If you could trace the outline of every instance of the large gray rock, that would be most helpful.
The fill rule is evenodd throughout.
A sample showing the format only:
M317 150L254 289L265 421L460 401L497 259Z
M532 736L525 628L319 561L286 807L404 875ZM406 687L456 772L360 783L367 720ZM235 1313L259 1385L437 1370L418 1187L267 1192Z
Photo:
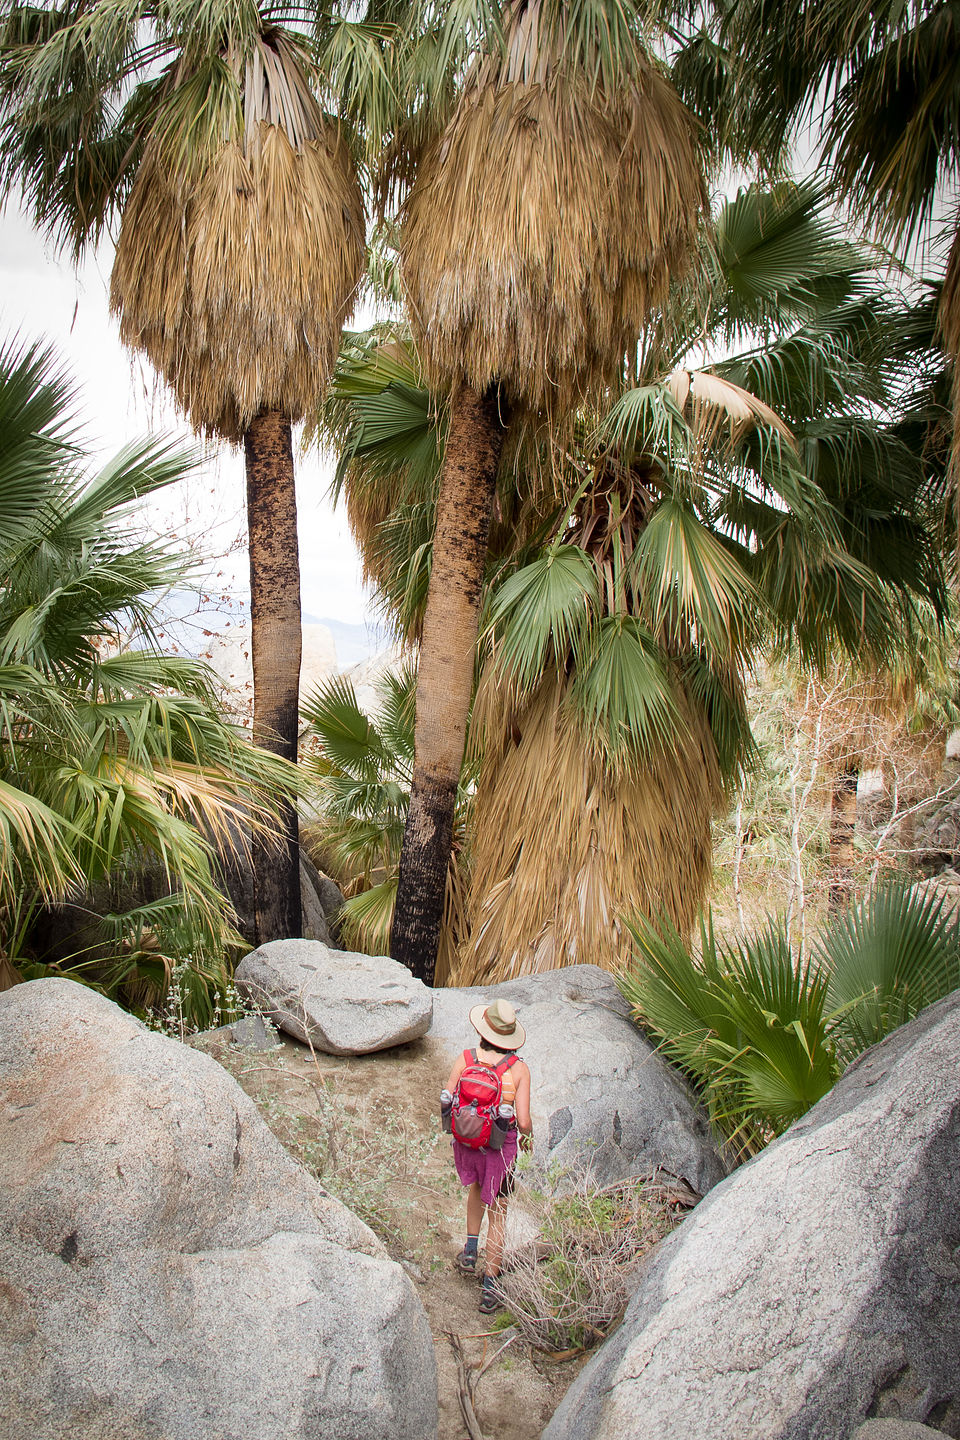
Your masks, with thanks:
M18 986L0 996L0 1434L7 1440L340 1440L434 1440L437 1424L436 1371L430 1327L410 1281L371 1232L290 1158L235 1081L209 1057L155 1034L94 992L66 980L48 979Z
M478 1039L467 1018L470 1007L502 998L512 1002L528 1037L521 1053L530 1068L536 1157L555 1173L589 1167L600 1184L662 1168L685 1179L702 1195L727 1174L704 1115L677 1074L661 1058L629 1018L629 1009L610 975L598 967L583 964L482 988L435 989L431 1036L444 1041L450 1061Z
M960 996L959 991L863 1055L825 1099L765 1152L718 1187L654 1254L620 1328L576 1380L544 1434L544 1440L650 1440L670 1432L691 1440L847 1440L866 1417L924 1421L952 1436L960 1436Z
M318 941L331 948L335 948L325 910L321 902L316 883L320 878L319 873L308 858L301 851L300 860L301 919L301 930L303 938Z
M292 939L268 942L245 956L235 971L235 985L253 1000L281 1030L327 1053L338 1055L364 1054L419 1039L430 1026L433 992L393 959L331 949L320 942Z

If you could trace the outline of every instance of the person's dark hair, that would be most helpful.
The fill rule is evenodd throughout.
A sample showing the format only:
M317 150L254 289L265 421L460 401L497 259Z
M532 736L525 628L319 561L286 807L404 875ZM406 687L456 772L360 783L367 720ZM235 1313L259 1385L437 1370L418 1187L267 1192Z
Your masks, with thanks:
M505 1047L496 1045L489 1041L486 1037L482 1035L478 1037L481 1047L502 1055L507 1055L515 1053L514 1047Z

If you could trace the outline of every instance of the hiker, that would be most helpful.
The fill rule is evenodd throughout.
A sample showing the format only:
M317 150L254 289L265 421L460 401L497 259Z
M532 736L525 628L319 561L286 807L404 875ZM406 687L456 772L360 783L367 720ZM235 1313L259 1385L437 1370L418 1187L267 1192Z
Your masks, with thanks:
M510 1002L499 1000L488 1006L478 1005L469 1010L469 1021L480 1037L475 1050L465 1050L454 1066L440 1101L445 1127L452 1130L455 1165L461 1182L467 1189L466 1242L455 1263L462 1275L476 1274L479 1232L485 1208L488 1220L486 1262L479 1304L480 1313L493 1314L502 1303L496 1282L501 1270L508 1198L514 1187L513 1170L519 1144L526 1150L532 1150L532 1124L530 1114L530 1071L515 1053L525 1042L525 1033Z

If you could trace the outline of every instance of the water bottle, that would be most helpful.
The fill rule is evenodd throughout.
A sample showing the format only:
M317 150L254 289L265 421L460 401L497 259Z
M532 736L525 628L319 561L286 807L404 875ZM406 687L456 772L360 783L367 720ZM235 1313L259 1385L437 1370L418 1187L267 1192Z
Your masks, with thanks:
M489 1148L498 1151L502 1149L507 1135L514 1122L514 1107L507 1104L501 1104L494 1119L489 1140Z
M452 1117L453 1095L448 1089L442 1089L440 1096L440 1109L442 1130L447 1133L452 1133Z

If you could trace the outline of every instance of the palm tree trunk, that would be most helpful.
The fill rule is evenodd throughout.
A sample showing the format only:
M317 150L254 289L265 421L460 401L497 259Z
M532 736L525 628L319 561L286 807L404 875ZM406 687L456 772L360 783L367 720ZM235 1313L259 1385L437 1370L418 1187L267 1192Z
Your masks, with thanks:
M857 791L859 775L859 767L855 762L835 777L832 790L829 844L830 876L829 910L835 913L849 901L852 892L855 855L854 843L857 813Z
M257 415L244 435L246 468L251 604L251 641L254 688L254 740L259 746L297 762L299 683L302 639L296 497L290 419L273 409ZM285 801L279 822L284 837L279 845L255 842L253 855L255 932L258 943L301 935L298 823L295 809Z
M453 820L473 685L480 606L496 477L505 434L496 385L481 394L466 387L459 392L452 408L440 480L430 584L421 640L417 688L414 771L401 859L390 954L428 985L433 985L452 842Z

